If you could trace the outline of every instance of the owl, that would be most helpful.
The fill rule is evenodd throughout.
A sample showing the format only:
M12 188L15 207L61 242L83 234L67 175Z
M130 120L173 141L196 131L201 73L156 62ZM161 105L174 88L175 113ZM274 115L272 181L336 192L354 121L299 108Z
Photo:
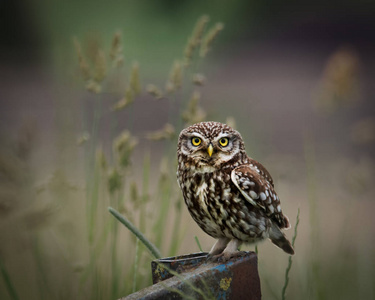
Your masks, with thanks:
M179 136L177 151L178 163L177 177L186 205L191 216L203 231L217 240L210 251L208 257L227 260L241 253L238 249L242 243L249 244L268 238L277 246L289 254L294 254L294 249L281 230L289 228L290 224L288 218L282 212L280 200L275 191L272 177L262 164L249 157L246 153L244 143L240 133L225 124L214 122L201 122L182 130Z

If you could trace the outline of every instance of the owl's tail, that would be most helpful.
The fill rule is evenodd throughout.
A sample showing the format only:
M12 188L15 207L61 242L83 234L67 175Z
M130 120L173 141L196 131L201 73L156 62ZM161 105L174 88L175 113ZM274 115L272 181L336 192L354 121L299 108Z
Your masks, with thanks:
M285 251L287 253L291 255L292 255L295 253L293 248L291 244L287 239L283 232L281 232L280 228L276 225L272 223L272 225L269 233L269 237L274 244Z

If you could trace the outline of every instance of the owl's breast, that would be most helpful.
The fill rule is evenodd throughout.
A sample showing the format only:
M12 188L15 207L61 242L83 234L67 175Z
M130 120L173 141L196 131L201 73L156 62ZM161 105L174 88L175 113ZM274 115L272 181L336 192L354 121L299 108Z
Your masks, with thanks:
M223 236L225 228L225 221L228 217L228 208L232 201L237 196L236 192L232 191L232 185L230 181L230 176L223 173L203 173L185 177L179 181L184 197L185 202L192 217L205 232L214 237Z

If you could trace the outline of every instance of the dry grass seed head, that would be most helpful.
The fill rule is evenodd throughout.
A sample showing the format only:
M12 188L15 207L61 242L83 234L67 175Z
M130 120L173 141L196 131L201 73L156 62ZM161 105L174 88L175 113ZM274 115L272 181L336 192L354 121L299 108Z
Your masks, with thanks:
M148 139L156 141L165 139L170 140L174 138L175 134L175 130L174 126L168 123L162 128L162 129L148 134L147 137Z
M165 87L165 91L170 94L171 92L172 94L175 90L175 88L173 84L173 83L168 80L167 81Z
M210 29L204 38L201 44L200 52L200 56L203 57L205 57L209 51L211 47L212 44L218 35L224 28L224 24L222 23L216 23L212 29Z
M137 140L135 137L131 136L130 132L126 130L126 131L122 132L115 140L113 144L114 151L116 156L117 156L119 165L122 168L126 168L130 163L130 161L131 155L134 149L137 144Z
M168 80L166 84L166 91L168 92L172 92L182 87L183 77L183 69L182 65L180 61L175 61L172 66Z
M195 45L199 45L199 43L200 43L205 29L208 22L209 22L209 17L206 15L202 15L198 20L193 31L192 36L192 40L194 41Z
M119 171L115 168L111 170L108 175L108 181L107 179L108 189L109 193L112 194L121 189L122 185L123 178Z
M112 111L120 111L124 109L128 104L127 100L125 97L123 98L117 102L112 106Z
M201 86L205 84L206 78L206 77L202 74L197 73L193 75L193 83L196 85Z
M148 93L154 97L158 100L162 99L163 97L163 95L161 91L156 85L150 84L148 84L146 89Z
M195 50L197 46L201 43L202 37L207 24L209 21L209 17L205 15L201 17L200 17L197 22L195 26L192 34L190 38L189 39L184 51L185 65L189 65L192 58Z
M86 40L83 45L84 45L84 51L89 61L95 63L95 62L97 55L97 54L101 48L102 43L100 35L98 32L93 32L89 33L85 40Z
M98 49L95 59L94 70L94 74L93 79L97 82L99 83L102 82L106 75L107 71L107 64L105 54L103 50Z
M133 90L130 86L126 88L125 93L125 100L127 105L128 105L134 102L134 94Z
M84 56L83 55L81 46L77 38L73 38L75 39L73 40L77 54L78 58L80 72L82 77L86 82L88 80L92 77L91 76L90 68Z
M121 33L120 31L119 31L115 33L113 39L112 38L112 43L110 51L110 58L116 68L117 67L124 63L123 62L122 48Z
M134 92L130 85L128 86L125 91L125 93L124 98L123 98L117 102L112 106L112 111L120 111L134 102Z
M87 132L83 132L82 135L77 138L77 145L80 146L84 144L89 141L90 137L90 134Z
M90 78L86 84L85 88L89 91L95 93L95 94L99 94L102 90L102 88L100 84L94 80L91 80Z
M135 181L132 181L130 185L130 198L132 202L136 204L137 203L138 203L140 198L138 190L138 187Z
M107 168L107 161L104 152L100 147L96 152L96 161L99 166L102 170L106 170Z
M321 82L318 88L318 95L315 99L314 106L318 111L326 113L331 113L338 109L341 106L355 102L359 97L360 92L359 81L359 68L360 64L358 56L353 50L345 48L341 48L332 55L329 59L324 70Z

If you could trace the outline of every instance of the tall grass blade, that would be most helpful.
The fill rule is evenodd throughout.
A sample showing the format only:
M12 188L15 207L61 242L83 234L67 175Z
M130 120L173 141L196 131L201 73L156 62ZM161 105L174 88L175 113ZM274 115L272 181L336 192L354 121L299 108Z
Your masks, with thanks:
M111 299L115 299L118 291L118 280L119 278L118 269L117 250L117 241L118 241L117 237L118 229L117 222L113 222L112 240L111 251L112 249L111 262L112 275L111 290Z
M37 278L38 280L39 289L41 293L40 295L40 299L45 299L46 297L45 296L47 293L51 295L52 294L51 292L50 285L48 281L48 276L45 269L44 264L43 257L43 253L39 244L39 236L36 235L33 242L33 252L35 260L37 267L39 278Z
M309 209L310 233L311 237L310 238L311 243L310 252L311 263L310 269L311 271L309 275L311 277L309 280L309 292L312 296L312 299L322 299L324 293L322 289L324 284L321 281L320 270L319 247L320 243L319 230L318 202L317 201L318 197L317 193L316 174L316 162L314 141L312 136L306 135L304 148L307 174L307 190Z
M180 234L181 218L181 205L182 199L179 203L178 201L177 207L175 212L175 216L174 220L173 229L172 235L170 248L169 253L170 256L172 256L176 255L178 249L181 242Z
M286 298L286 290L288 286L289 280L289 273L291 269L292 265L292 256L289 256L289 260L287 268L285 274L285 280L284 285L282 291L282 300L285 300ZM294 229L294 234L292 240L292 247L294 248L297 235L298 224L299 224L300 209L298 208L297 216L296 219L296 223Z
M2 261L1 256L0 258L0 268L1 274L3 278L5 285L6 288L9 294L11 299L16 300L20 299L19 298L17 293L14 287L10 277L7 271L5 266Z
M162 178L159 182L159 195L161 203L159 213L160 211L157 221L155 222L154 229L155 237L156 235L155 244L160 248L163 242L163 238L165 235L165 230L166 222L168 218L168 214L169 210L171 197L170 196L171 193L170 182L169 178L165 178L162 174Z
M135 257L134 267L133 278L132 293L136 292L137 280L138 269L139 257L138 253L139 251L139 239L136 239Z
M142 185L143 191L142 200L142 204L140 207L141 211L140 212L140 229L143 233L146 229L146 214L145 209L147 201L148 203L149 197L149 188L150 168L150 154L146 152L143 165L143 187Z
M200 251L203 252L201 245L197 236L194 236L196 242Z
M109 212L124 225L142 242L151 253L154 257L158 259L161 258L161 254L159 250L144 236L142 232L131 223L127 218L123 216L116 210L111 207L108 207Z

